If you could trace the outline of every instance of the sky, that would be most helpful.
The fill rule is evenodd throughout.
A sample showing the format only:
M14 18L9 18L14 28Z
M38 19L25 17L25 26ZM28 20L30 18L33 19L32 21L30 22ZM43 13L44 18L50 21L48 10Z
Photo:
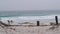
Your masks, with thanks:
M9 11L12 10L10 11L15 10L60 10L60 0L0 0L0 11Z

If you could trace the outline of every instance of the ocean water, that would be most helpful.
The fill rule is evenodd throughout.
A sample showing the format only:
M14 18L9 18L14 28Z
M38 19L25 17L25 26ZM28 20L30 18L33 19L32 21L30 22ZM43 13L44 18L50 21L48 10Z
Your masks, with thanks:
M13 23L18 23L29 22L36 23L37 19L38 20L42 23L45 22L43 23L51 22L55 22L55 16L59 16L58 17L60 21L60 11L58 10L44 10L46 11L42 10L34 10L32 11L0 11L0 20L4 22L4 23L8 23L7 20L13 20L15 22Z

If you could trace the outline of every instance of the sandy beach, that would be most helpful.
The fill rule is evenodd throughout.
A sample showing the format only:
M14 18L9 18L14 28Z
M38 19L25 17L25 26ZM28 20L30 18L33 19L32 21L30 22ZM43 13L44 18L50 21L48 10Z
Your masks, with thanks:
M4 27L4 28L0 26L0 34L60 34L60 26L39 26L33 25L35 26L27 25L24 25L20 26L16 26Z

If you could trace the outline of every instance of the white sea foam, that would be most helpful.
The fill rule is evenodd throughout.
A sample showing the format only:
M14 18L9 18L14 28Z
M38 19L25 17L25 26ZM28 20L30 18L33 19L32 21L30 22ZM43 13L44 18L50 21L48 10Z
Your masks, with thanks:
M39 21L47 19L46 20L56 19L55 18L55 16L59 16L58 17L60 20L60 15L46 15L48 16L23 16L11 17L2 17L1 20L5 22L7 22L7 20L13 20L15 22L25 22L28 21L26 22L33 21L41 20Z

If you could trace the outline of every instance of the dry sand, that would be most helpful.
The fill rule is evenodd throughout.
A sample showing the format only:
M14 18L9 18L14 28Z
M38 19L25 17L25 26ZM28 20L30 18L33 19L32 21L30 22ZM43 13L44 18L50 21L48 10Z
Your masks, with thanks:
M17 26L5 27L3 29L0 25L0 34L60 34L60 25L59 27L55 26Z

